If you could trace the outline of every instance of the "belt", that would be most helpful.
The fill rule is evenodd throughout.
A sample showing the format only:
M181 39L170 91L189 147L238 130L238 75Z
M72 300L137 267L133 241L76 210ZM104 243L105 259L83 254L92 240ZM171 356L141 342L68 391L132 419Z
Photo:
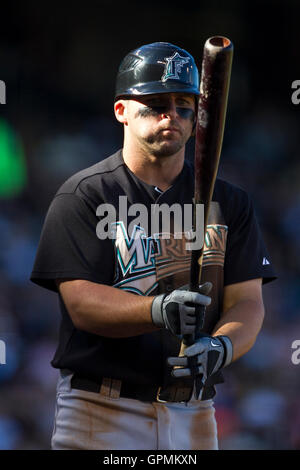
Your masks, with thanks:
M102 395L113 398L118 398L120 397L134 399L146 402L160 402L164 403L169 402L184 402L188 401L185 397L189 394L189 390L183 387L183 388L174 389L175 395L165 397L163 391L160 397L161 387L150 385L133 384L129 381L103 377L96 381L89 379L67 370L62 370L62 373L72 374L71 383L71 388L90 392L99 393ZM214 386L210 386L207 388L205 387L204 392L202 396L202 400L213 398L216 392Z
M121 397L139 400L149 402L157 401L157 397L160 389L159 387L150 386L133 384L127 381L114 379L103 377L96 381L73 374L71 381L71 386L73 389L77 389L96 393L100 393L108 397L115 398Z

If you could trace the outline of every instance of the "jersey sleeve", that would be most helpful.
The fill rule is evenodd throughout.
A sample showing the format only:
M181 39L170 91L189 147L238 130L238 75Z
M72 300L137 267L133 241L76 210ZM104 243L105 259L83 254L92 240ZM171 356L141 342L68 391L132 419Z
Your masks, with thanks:
M254 209L253 203L247 193L240 189L231 199L230 214L228 225L228 232L224 270L224 286L257 278L262 278L264 283L270 282L277 277L272 264L270 256L266 248Z
M113 277L114 251L111 239L100 240L96 233L96 228L99 221L96 215L89 205L77 195L73 194L60 194L55 197L50 206L43 227L37 251L32 273L30 278L32 282L54 291L57 291L55 280L64 278L89 280L95 282L109 284Z

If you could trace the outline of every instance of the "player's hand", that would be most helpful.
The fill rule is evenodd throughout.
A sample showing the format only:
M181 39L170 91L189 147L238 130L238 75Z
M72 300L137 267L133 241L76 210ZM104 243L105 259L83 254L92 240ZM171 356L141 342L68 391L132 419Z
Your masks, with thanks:
M155 326L162 328L165 328L175 335L194 334L197 329L199 323L204 314L205 309L211 302L211 298L201 292L201 288L206 293L207 291L206 284L205 284L199 288L199 292L193 292L186 290L179 289L175 290L168 295L164 294L156 296L153 301L151 310L152 320Z
M194 344L186 348L183 357L170 357L167 361L169 365L173 366L172 375L175 377L193 377L201 375L202 384L204 385L208 377L216 372L221 368L226 366L232 361L233 351L233 347L230 339L226 336L219 336L213 337L206 334L201 334Z

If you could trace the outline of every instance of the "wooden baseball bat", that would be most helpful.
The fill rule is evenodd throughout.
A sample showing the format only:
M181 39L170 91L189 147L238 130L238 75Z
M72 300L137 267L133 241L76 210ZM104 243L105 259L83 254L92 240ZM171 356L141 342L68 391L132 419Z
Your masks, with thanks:
M208 39L205 43L203 52L199 99L196 128L194 165L195 173L194 206L194 233L196 219L195 215L196 209L196 204L204 204L204 216L203 227L205 236L208 218L209 207L212 197L220 159L225 123L233 53L233 43L228 39L221 36L215 36ZM200 395L202 384L200 377L195 379L178 379L171 385L160 390L158 394L159 401L189 401L193 391L197 399ZM201 279L204 245L200 249L192 250L190 276L190 291L198 291ZM195 334L183 336L179 356L183 356L187 346L193 344L204 324L204 316L199 321L198 330Z
M221 36L215 36L208 39L205 43L203 53L201 78L200 83L200 91L196 129L194 164L195 177L194 200L194 209L198 203L204 205L204 216L203 227L205 236L207 225L208 215L218 169L223 139L228 98L233 52L233 43L228 39ZM190 291L198 291L201 279L204 245L200 249L192 250L190 276ZM184 335L181 353L183 353L185 346L193 343L196 335ZM203 326L204 317L199 324L200 330ZM194 210L194 224L196 223Z

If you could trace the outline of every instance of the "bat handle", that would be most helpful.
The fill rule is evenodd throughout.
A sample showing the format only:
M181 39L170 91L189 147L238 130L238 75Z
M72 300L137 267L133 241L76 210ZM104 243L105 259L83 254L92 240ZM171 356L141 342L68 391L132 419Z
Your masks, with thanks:
M183 356L186 348L194 343L199 336L204 326L205 314L206 309L204 308L201 313L201 318L197 318L197 328L193 334L189 334L183 335L179 356ZM205 285L206 289L203 293L208 296L212 288L212 282L206 282ZM199 292L199 281L194 285L190 283L190 290L194 292ZM202 256L199 265L199 277L196 278L200 280L202 269Z
M193 334L189 334L191 335L185 335L185 338L182 340L181 345L180 351L179 353L179 357L181 357L185 355L185 351L188 346L192 345L195 341L195 335Z

